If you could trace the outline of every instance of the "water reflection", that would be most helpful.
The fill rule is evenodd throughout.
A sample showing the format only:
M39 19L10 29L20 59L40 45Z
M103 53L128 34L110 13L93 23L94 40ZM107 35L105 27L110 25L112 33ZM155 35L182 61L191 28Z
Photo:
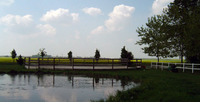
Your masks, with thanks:
M23 74L15 75L11 75L3 74L5 75L0 75L0 100L9 102L13 101L17 102L26 101L35 101L39 102L43 101L48 102L87 102L91 100L96 100L108 97L109 95L114 94L116 90L121 90L126 89L137 86L138 84L126 80L122 80L110 78L90 77L70 75L66 76L60 75L33 75L29 74L21 75Z

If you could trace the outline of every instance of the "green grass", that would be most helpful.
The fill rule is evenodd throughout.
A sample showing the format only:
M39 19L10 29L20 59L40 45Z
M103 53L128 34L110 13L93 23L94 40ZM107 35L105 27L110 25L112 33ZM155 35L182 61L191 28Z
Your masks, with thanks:
M181 60L179 59L160 59L159 62L172 63L181 63ZM145 63L157 62L157 59L142 59L142 62ZM185 61L184 60L184 62L185 62Z
M0 57L0 63L9 63L13 62L13 59L10 57Z
M123 71L107 72L107 74L111 74L114 76L116 75L127 76L134 80L140 81L141 83L140 87L129 89L131 90L123 91L118 91L118 92L115 96L111 96L105 101L108 102L155 102L167 102L171 101L176 102L199 102L200 98L200 75L191 74L185 73L179 72L181 73L174 73L167 71L155 70L149 69L151 70L143 70ZM99 100L99 102L101 102L104 100Z

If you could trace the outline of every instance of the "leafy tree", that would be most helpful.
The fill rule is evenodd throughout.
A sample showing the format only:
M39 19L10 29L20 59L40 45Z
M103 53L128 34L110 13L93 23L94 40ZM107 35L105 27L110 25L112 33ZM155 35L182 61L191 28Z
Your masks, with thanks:
M148 22L146 23L146 27L141 27L136 30L139 35L137 36L141 37L141 40L136 43L137 44L141 45L145 45L145 47L141 49L145 51L143 52L146 53L150 56L156 56L159 63L159 58L162 57L164 58L169 57L176 56L172 54L170 48L171 42L170 44L169 35L168 22L169 20L167 16L165 15L158 15L156 16L155 16L148 18Z
M124 45L121 51L121 58L127 58L128 51L124 48L126 47Z
M14 48L11 52L11 56L13 60L13 63L15 58L16 58L17 54Z
M134 56L133 56L132 52L127 51L125 47L126 46L124 46L121 51L121 58L123 59L124 58L128 58L126 59L132 60Z
M97 49L96 48L95 55L96 56L94 56L97 62L99 60L100 56L100 51Z
M17 59L16 60L19 65L23 65L24 64L24 60L21 55L17 57L19 58Z
M46 53L45 48L42 48L40 49L39 50L38 56L39 54L42 58L47 55L47 51Z
M200 19L199 21L200 13L200 1L198 0L176 0L168 6L169 9L165 12L164 13L171 19L170 23L173 25L170 28L174 30L171 30L171 41L173 42L174 48L179 56L181 56L181 62L183 62L183 57L186 56L187 60L190 62L200 62L200 50L199 52L200 45L198 40L200 39L199 34L200 36L200 29L199 31L200 23Z
M72 52L70 51L69 50L68 57L70 60L71 62L72 56Z

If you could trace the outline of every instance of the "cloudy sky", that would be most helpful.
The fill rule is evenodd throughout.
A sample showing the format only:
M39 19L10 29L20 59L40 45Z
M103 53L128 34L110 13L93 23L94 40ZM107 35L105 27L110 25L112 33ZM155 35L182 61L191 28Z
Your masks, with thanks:
M138 35L136 32L137 27L141 27L143 25L147 22L147 18L151 16L156 14L160 14L163 8L166 8L169 3L174 0L0 0L0 55L9 55L13 48L16 50L17 54L21 54L23 56L29 56L34 55L38 53L40 48L45 48L49 55L58 56L66 56L69 51L73 51L73 56L89 57L94 55L96 49L100 49L101 57L119 58L120 56L121 48L126 45L126 49L132 52L136 58L148 58L148 55L143 53L140 46L134 44L139 40Z

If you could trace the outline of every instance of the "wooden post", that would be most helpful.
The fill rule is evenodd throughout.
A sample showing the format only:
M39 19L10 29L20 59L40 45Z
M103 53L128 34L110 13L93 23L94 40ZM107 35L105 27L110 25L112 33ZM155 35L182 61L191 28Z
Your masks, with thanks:
M40 58L38 58L38 69L40 69Z
M127 70L128 68L129 59L126 59L127 63L126 61L127 66Z
M28 59L28 69L30 69L30 56Z
M93 59L93 71L94 69L95 65L94 62L95 64L95 59Z
M72 68L74 71L74 58L72 58Z
M163 69L163 61L162 63L162 71Z
M55 58L53 58L53 70L55 70Z
M185 69L185 63L183 63L183 73Z
M112 69L114 69L114 59L112 59Z

